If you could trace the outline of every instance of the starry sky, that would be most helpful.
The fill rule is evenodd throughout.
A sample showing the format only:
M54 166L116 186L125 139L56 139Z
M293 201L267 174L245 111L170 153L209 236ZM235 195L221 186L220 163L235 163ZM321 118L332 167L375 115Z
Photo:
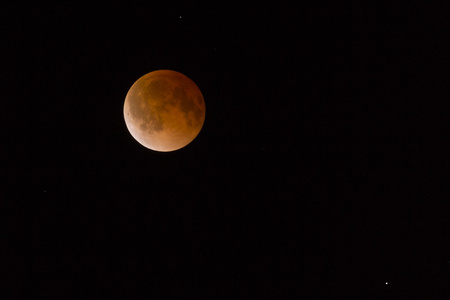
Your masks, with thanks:
M449 91L450 5L441 0L415 6L392 0L388 6L372 4L305 3L296 5L279 4L254 6L223 4L114 4L104 5L61 4L25 6L9 3L1 13L0 81L1 163L0 207L5 234L1 236L0 268L10 278L3 285L12 298L32 298L38 294L60 298L100 299L105 296L200 299L277 299L314 295L318 299L343 295L374 299L398 299L403 296L421 295L429 299L448 299L450 282L450 235L448 191L449 159ZM157 69L171 69L185 74L200 87L206 103L206 118L202 131L190 145L173 153L154 152L141 146L129 135L123 119L123 103L128 89L141 76Z

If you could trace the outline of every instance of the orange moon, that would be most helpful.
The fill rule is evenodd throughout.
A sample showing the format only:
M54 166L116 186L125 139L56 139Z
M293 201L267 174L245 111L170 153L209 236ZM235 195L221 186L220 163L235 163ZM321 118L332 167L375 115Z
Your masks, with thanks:
M143 146L152 150L163 152L168 152L180 149L191 143L199 133L204 123L205 117L205 103L201 91L193 81L184 75L178 72L170 70L157 70L144 75L135 82L127 93L124 104L124 117L127 128L133 137Z

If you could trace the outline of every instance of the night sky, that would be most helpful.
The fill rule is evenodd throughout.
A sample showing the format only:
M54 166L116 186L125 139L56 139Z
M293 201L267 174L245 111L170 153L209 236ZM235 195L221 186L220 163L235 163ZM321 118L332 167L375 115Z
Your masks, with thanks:
M145 4L109 4L5 5L0 17L0 127L1 213L0 268L7 278L0 286L13 299L49 299L53 297L60 299L266 299L328 299L343 296L364 299L399 299L413 295L425 299L448 299L450 295L450 218L449 187L450 5L445 1L429 1L419 6L392 0L389 5L320 3L258 5L204 4L156 4L150 1ZM123 117L123 105L127 91L140 76L158 69L176 70L191 78L203 92L207 116L202 130L193 142L181 150L165 153L151 151L138 144L128 132Z

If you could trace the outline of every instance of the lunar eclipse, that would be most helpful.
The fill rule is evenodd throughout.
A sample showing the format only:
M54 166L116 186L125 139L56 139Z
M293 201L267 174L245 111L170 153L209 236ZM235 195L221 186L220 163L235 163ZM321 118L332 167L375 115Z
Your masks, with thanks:
M162 152L170 152L184 147L194 140L199 133L203 125L205 118L205 106L204 99L200 90L194 82L186 76L178 72L170 70L157 70L144 75L135 82L127 93L124 104L124 117L127 128L131 134L140 144L149 149Z

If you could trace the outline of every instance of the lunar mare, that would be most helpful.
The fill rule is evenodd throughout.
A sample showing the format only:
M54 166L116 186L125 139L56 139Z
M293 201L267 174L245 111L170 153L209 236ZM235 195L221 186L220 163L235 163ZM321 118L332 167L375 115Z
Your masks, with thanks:
M205 118L205 104L201 92L195 83L190 79L184 75L178 72L169 70L159 70L148 73L137 80L131 87L126 96L124 106L124 117L127 128L133 137L141 144L147 148L157 151L165 152L177 150L189 144L199 133L203 125Z

